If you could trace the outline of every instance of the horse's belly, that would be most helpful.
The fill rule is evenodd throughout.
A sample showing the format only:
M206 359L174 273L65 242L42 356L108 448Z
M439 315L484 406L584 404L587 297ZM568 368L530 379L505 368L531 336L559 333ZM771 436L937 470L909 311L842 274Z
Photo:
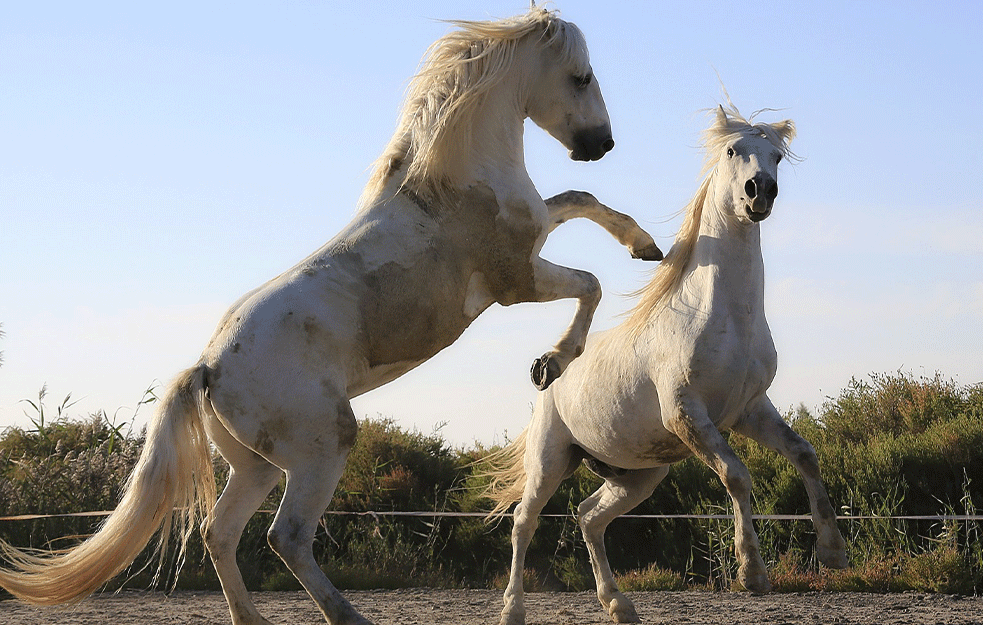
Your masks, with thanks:
M580 446L593 457L611 466L624 469L639 469L672 464L692 455L692 451L676 436L667 430L662 423L656 403L641 401L633 408L619 407L611 411L592 411L568 422L567 426Z
M625 436L598 442L588 446L594 449L587 452L592 456L612 466L624 469L640 469L673 464L691 456L693 452L676 436L668 432L644 438L638 438L634 436Z

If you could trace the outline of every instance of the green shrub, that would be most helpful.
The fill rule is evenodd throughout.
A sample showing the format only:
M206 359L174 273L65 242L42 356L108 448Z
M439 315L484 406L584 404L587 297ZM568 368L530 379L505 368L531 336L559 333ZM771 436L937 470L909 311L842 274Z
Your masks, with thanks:
M791 426L814 445L833 505L848 516L975 514L983 490L983 384L961 387L939 376L920 378L901 373L854 380L814 415L802 407L786 415ZM977 522L840 520L852 567L845 571L830 571L817 564L811 522L756 521L763 552L777 590L828 590L978 592L983 574L983 543ZM481 519L326 514L315 537L314 556L340 588L391 587L409 585L486 587L505 583L511 553L509 520L489 525ZM0 516L35 513L56 514L113 509L144 440L102 413L69 420L70 397L49 416L43 390L34 406L34 429L9 428L0 435ZM475 512L488 509L473 487L473 463L491 451L485 448L451 449L438 433L407 432L388 419L364 419L330 509L360 513L395 511ZM606 542L610 562L626 589L697 587L729 588L736 573L732 519L619 519L610 524ZM600 485L601 480L581 466L559 489L547 505L541 522L527 556L526 586L532 589L592 589L593 574L575 516L577 505ZM643 514L731 514L730 502L716 474L692 457L675 465L653 495L632 512ZM753 505L756 513L808 513L808 500L801 479L789 462L745 437L728 434L728 440L753 475ZM266 543L266 533L282 492L282 483L247 524L239 546L240 564L249 589L296 588L296 581ZM66 547L96 529L101 518L59 518L0 522L0 538L20 547ZM194 537L178 586L189 588L218 588L215 576L198 536ZM220 487L227 480L228 467L216 457L216 474ZM131 584L148 586L149 574L137 574Z
M625 592L642 591L677 591L686 589L686 583L683 575L677 571L670 570L650 564L646 569L628 571L617 576L616 579L620 589Z

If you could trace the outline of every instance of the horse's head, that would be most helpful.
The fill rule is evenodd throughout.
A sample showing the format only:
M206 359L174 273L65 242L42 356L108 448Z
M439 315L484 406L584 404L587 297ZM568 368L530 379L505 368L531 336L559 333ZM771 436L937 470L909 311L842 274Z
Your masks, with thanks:
M726 110L722 106L717 109L715 122L707 132L708 157L715 160L715 199L718 206L729 206L740 221L747 223L757 223L769 216L778 193L778 165L789 152L787 144L795 134L793 122L787 120L773 124L751 124L737 113L736 109Z
M533 38L536 62L530 59L525 106L526 115L567 148L572 159L582 161L598 160L614 147L609 118L598 83L592 71L585 39L580 29L573 24L551 15L542 38Z

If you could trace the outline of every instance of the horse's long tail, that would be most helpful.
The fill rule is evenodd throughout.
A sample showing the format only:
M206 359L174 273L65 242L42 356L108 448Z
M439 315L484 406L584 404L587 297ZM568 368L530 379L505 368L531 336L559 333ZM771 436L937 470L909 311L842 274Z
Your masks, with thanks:
M0 586L21 600L36 605L56 605L81 601L131 564L158 531L158 575L163 565L165 547L173 530L181 542L178 562L182 561L188 539L199 522L207 518L215 503L216 491L209 444L200 417L199 402L204 400L204 370L199 366L183 372L167 389L161 399L158 411L148 426L145 445L138 461L126 484L120 503L95 534L74 548L51 552L29 552L17 549L0 541L0 549L13 568L0 568Z
M503 516L511 505L522 497L526 481L526 473L524 465L524 458L526 446L526 429L514 441L502 449L487 456L480 463L484 466L477 475L490 479L482 494L492 500L495 504L494 508L485 519L490 520Z

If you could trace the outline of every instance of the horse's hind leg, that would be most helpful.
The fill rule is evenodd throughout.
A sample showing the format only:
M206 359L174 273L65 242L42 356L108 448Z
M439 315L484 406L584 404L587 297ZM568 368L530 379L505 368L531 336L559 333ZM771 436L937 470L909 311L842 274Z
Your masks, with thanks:
M245 525L280 479L282 471L237 441L213 416L205 421L210 438L230 465L229 479L209 519L204 535L204 539L230 609L233 625L269 625L268 621L259 614L249 596L236 561L236 549Z
M598 599L614 621L618 623L638 622L639 618L632 602L619 591L607 558L604 537L607 526L616 518L632 509L650 496L654 489L668 473L668 466L663 466L650 469L631 471L620 476L607 478L604 484L578 506L578 519L588 549L596 583Z
M525 556L538 524L538 516L561 482L575 470L579 463L580 455L575 453L575 448L568 444L558 432L552 432L536 415L526 433L526 449L524 460L526 479L522 498L514 510L512 538L513 553L508 584L503 597L505 605L501 614L500 625L523 625L525 617L523 578ZM559 423L558 416L552 423Z
M368 625L368 621L358 613L331 583L315 561L312 550L315 532L322 514L329 504L354 441L356 421L347 399L339 399L335 406L325 407L328 413L304 415L307 421L293 423L294 427L289 442L277 441L275 453L277 464L284 468L287 476L285 492L268 535L270 545L287 565L317 604L327 621L333 625Z
M817 555L821 563L831 568L844 568L848 566L845 542L836 524L836 516L821 478L817 457L812 445L788 426L769 399L763 398L757 407L734 427L735 431L754 440L786 457L801 474L809 497L812 516L817 535Z
M663 254L649 234L640 228L633 218L610 208L601 203L591 193L570 190L544 200L549 210L551 231L561 224L573 218L586 218L602 227L627 248L633 257L644 260L662 260Z

